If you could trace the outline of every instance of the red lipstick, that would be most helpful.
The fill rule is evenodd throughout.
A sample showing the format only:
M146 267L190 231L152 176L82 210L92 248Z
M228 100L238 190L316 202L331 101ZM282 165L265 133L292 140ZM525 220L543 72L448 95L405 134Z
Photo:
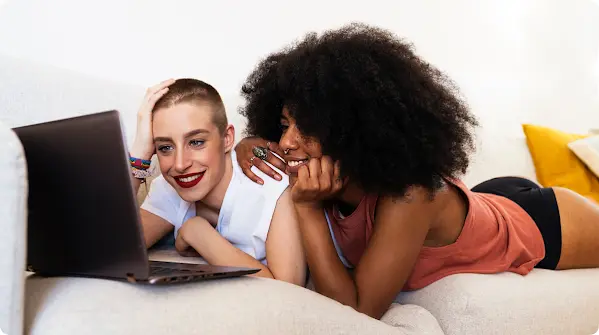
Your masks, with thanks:
M190 188L198 184L202 178L204 173L202 172L198 172L200 173L194 173L183 175L173 177L178 185L183 188Z

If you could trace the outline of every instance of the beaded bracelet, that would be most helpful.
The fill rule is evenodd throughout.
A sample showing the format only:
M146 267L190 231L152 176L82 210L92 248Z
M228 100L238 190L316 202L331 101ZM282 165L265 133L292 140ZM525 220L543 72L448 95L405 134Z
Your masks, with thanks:
M148 169L138 169L134 167L132 167L132 173L135 178L143 180L152 176L152 172Z
M139 179L143 182L145 182L145 179L151 177L152 173L150 170L151 160L146 160L133 157L130 156L129 160L131 166L132 174L135 178Z
M147 160L131 157L129 158L131 166L134 168L142 170L148 170L151 164L151 160Z

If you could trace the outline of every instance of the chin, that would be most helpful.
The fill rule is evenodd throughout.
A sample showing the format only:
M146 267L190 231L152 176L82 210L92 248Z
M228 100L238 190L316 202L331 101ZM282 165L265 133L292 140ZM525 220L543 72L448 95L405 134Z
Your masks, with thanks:
M195 186L197 187L189 188L187 189L178 187L177 192L182 199L187 202L196 202L201 200L206 197L206 196L208 192L203 188L199 185Z
M201 182L193 187L188 188L184 188L178 185L175 180L171 178L172 179L168 181L175 190L181 199L187 202L196 202L203 199L208 193L205 188Z

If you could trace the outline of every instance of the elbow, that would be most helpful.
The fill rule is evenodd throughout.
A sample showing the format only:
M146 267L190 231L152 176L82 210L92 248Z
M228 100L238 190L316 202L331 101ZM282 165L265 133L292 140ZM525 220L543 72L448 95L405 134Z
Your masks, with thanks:
M352 306L356 311L365 314L372 318L379 320L381 319L386 311L386 308L380 308L376 306L372 306L374 305L366 299L366 301L358 298L359 296L356 292L356 296L354 301L356 305Z
M383 312L377 311L371 308L362 306L358 304L357 308L356 306L355 309L355 310L359 312L367 315L372 318L379 320L383 317L384 313L384 310Z
M290 283L299 286L304 287L306 284L306 280L304 276L296 275L290 275L276 276L275 274L274 279Z

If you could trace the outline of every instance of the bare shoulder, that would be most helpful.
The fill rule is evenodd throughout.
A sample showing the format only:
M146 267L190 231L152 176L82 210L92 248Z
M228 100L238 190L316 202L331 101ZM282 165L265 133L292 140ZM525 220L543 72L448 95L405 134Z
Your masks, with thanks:
M432 191L421 186L411 186L403 196L380 196L376 207L383 205L384 206L394 206L405 208L415 208L423 206L429 207L438 205L443 201L447 194L449 189L445 184L442 188L436 191Z
M375 214L375 221L380 223L391 221L398 226L403 226L403 223L408 224L416 222L423 228L428 229L432 228L437 225L438 219L444 213L454 197L454 192L450 186L445 185L440 189L433 192L429 189L419 186L414 186L410 187L404 196L380 196L377 202Z
M276 203L275 210L275 212L282 213L284 213L290 216L290 217L295 216L295 211L293 205L290 188L286 188L281 194L278 199Z

